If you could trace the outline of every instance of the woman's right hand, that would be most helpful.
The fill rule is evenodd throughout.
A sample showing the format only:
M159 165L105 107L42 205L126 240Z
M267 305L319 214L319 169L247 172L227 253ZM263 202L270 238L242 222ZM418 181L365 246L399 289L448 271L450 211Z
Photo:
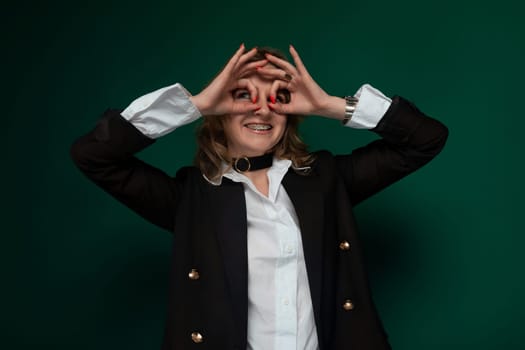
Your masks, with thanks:
M256 48L244 53L245 48L243 43L223 69L208 86L197 95L190 97L193 104L197 107L201 114L206 116L249 113L257 109L256 100L257 102L257 90L249 80L242 78L249 73L255 72L258 67L263 66L269 61L265 60L261 60L247 63L247 61L255 55L257 51ZM245 89L249 91L251 97L251 101L245 101L233 100L232 92L237 89Z

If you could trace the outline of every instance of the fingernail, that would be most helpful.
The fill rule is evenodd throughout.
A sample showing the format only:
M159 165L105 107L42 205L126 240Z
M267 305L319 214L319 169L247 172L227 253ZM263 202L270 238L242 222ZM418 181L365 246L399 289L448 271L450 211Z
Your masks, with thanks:
M270 104L268 104L268 108L273 111L274 109L274 107Z
M252 98L252 103L256 103L257 99L257 97L255 96L253 97Z
M244 47L244 43L241 43L241 44L239 48L243 48Z
M257 111L261 109L260 105L259 108L258 106L255 110L254 108L254 111Z
M274 104L276 103L276 100L274 96L270 96L270 99L273 105Z

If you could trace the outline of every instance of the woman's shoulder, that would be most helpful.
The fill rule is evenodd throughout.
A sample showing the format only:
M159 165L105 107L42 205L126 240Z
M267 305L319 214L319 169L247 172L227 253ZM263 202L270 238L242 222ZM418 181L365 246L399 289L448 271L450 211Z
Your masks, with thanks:
M329 159L334 157L333 153L328 150L319 150L312 152L312 154L316 160L319 158L324 159Z
M203 180L203 176L200 170L195 166L191 165L183 166L177 170L176 174L173 178L176 182L188 184L189 183L195 184L199 184Z
M313 159L312 166L314 167L325 166L329 164L334 162L335 158L334 154L331 152L327 150L318 150L316 151L311 153Z
M333 173L336 169L335 164L336 157L333 153L327 150L318 150L311 153L313 161L310 165L312 169L312 174L318 174L320 175Z
M200 170L196 166L192 165L186 165L179 168L176 173L176 178L181 180L186 179L188 179L202 177L202 174Z
M217 181L209 180L197 166L193 165L184 166L179 168L173 180L185 187L194 187L207 188L210 186L214 187L220 184L221 180Z

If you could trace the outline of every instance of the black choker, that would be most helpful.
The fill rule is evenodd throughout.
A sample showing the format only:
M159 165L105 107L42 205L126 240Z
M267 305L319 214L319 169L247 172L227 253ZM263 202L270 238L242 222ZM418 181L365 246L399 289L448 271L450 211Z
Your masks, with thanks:
M232 158L232 165L233 169L240 173L259 170L271 167L273 160L273 153L269 153L261 156L252 157Z

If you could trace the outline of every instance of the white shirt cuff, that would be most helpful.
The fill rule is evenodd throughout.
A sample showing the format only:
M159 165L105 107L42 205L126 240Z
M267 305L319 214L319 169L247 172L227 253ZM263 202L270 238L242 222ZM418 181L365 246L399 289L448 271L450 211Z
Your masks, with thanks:
M126 119L145 135L151 138L157 138L167 134L179 127L191 123L202 115L189 98L191 95L181 84L177 83L176 84L166 87L160 89L140 97L133 101L121 114Z
M390 106L391 100L378 90L368 84L364 84L359 89L354 96L359 99L358 103L350 121L344 126L360 129L371 129L375 128Z

